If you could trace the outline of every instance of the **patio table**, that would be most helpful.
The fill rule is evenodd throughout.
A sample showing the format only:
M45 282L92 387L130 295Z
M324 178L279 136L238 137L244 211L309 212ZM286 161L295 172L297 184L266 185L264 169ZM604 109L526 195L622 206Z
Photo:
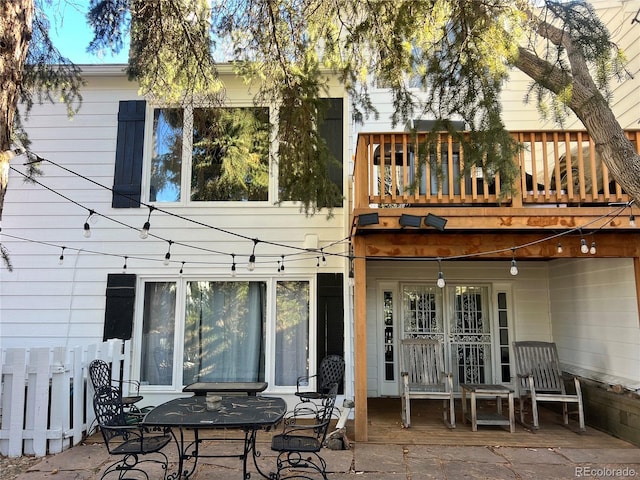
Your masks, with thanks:
M504 425L508 426L511 433L515 433L514 410L514 390L504 385L492 384L469 384L461 383L462 399L463 423L467 422L467 402L466 395L470 391L471 417L472 431L477 431L478 425ZM497 411L493 413L486 412L481 414L477 412L477 398L495 398ZM502 398L507 398L508 402L508 417L502 416Z
M187 398L177 398L156 407L143 418L142 425L151 428L170 429L178 450L178 470L167 477L171 479L189 478L196 470L198 458L213 457L237 457L243 460L243 479L249 479L251 474L247 472L247 460L250 454L257 472L265 478L270 477L259 469L256 458L259 454L256 450L256 435L258 430L269 430L281 421L286 411L286 402L280 397L251 396L223 396L220 408L216 410L207 410L205 395L195 395ZM212 439L202 437L201 430L228 429L242 430L245 437L224 440L242 440L244 444L243 452L235 455L204 455L199 451L201 442ZM184 436L187 431L193 431L193 438ZM189 460L194 461L190 467L184 464Z

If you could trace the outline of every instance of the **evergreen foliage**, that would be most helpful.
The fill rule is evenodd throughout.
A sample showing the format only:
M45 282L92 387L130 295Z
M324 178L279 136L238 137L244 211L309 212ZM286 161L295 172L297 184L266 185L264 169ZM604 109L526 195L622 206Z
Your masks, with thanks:
M450 129L465 149L465 168L480 167L488 174L498 173L504 190L517 175L511 158L518 147L505 130L501 118L501 91L511 68L518 67L534 79L529 97L536 100L541 113L560 119L568 106L585 122L576 99L576 87L608 99L608 82L616 75L624 75L623 57L589 4L583 1L473 0L223 0L91 0L88 18L95 35L89 46L89 51L121 50L126 34L130 39L128 75L140 84L140 93L160 105L224 105L224 90L217 71L218 60L232 61L238 74L255 87L257 105L276 105L278 116L272 120L278 146L279 200L299 200L302 210L310 214L335 204L342 196L327 174L332 158L317 129L323 114L317 98L326 94L325 71L338 72L350 94L356 121L376 113L369 88L374 79L391 89L395 112L392 120L397 124L418 116L440 120L436 125L450 128L452 120L463 121L470 133L464 136ZM29 108L34 101L53 100L52 93L60 94L72 113L79 100L80 71L55 51L47 36L48 24L40 8L33 23L33 34L24 71L21 99ZM214 197L220 193L251 197L251 192L267 175L241 134L237 139L205 149L225 148L229 153L221 165L217 185L197 185L197 195ZM627 179L616 178L629 193L640 192L640 178L635 186ZM605 149L604 162L630 161L617 159ZM609 164L612 175L620 171ZM416 97L415 86L424 93Z

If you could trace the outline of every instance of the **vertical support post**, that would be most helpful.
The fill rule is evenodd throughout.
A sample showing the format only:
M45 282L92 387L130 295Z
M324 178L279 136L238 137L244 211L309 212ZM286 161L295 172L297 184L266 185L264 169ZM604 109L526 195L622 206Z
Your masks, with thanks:
M352 239L354 251L354 352L355 392L355 441L360 442L366 442L368 438L367 378L367 361L366 302L366 237L356 235Z

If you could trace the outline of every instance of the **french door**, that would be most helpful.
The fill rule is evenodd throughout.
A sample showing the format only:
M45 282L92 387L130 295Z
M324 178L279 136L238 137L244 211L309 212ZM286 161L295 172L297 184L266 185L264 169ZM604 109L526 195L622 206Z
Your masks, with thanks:
M489 286L461 285L448 286L442 289L434 285L403 284L401 288L402 301L400 322L402 331L402 338L421 336L440 340L443 344L446 357L445 362L448 368L453 374L454 386L457 391L459 383L494 383L493 341L490 315Z

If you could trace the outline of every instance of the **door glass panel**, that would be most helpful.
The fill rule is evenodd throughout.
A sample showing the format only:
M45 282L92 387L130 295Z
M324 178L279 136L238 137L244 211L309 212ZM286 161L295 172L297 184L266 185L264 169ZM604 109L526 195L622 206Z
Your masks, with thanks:
M490 322L488 311L488 287L457 286L450 289L452 300L453 312L450 325L451 353L452 366L455 384L464 383L493 383Z
M444 342L444 332L441 303L441 289L434 286L414 285L405 285L403 288L403 312L404 338L422 336L439 340Z
M507 383L511 381L509 346L508 316L509 312L507 306L507 295L504 291L497 294L498 316L498 323L500 347L500 367L501 381Z
M176 305L176 284L172 282L149 282L145 284L144 297L143 330L141 350L141 382L146 385L171 385L173 381L173 353L175 329Z
M278 281L276 295L276 337L275 384L281 386L295 386L298 376L309 376L309 364L310 300L310 286L308 281Z
M394 348L395 337L394 333L393 310L393 293L389 291L385 291L383 295L384 301L383 309L384 331L384 370L385 380L389 381L393 381L395 377Z

